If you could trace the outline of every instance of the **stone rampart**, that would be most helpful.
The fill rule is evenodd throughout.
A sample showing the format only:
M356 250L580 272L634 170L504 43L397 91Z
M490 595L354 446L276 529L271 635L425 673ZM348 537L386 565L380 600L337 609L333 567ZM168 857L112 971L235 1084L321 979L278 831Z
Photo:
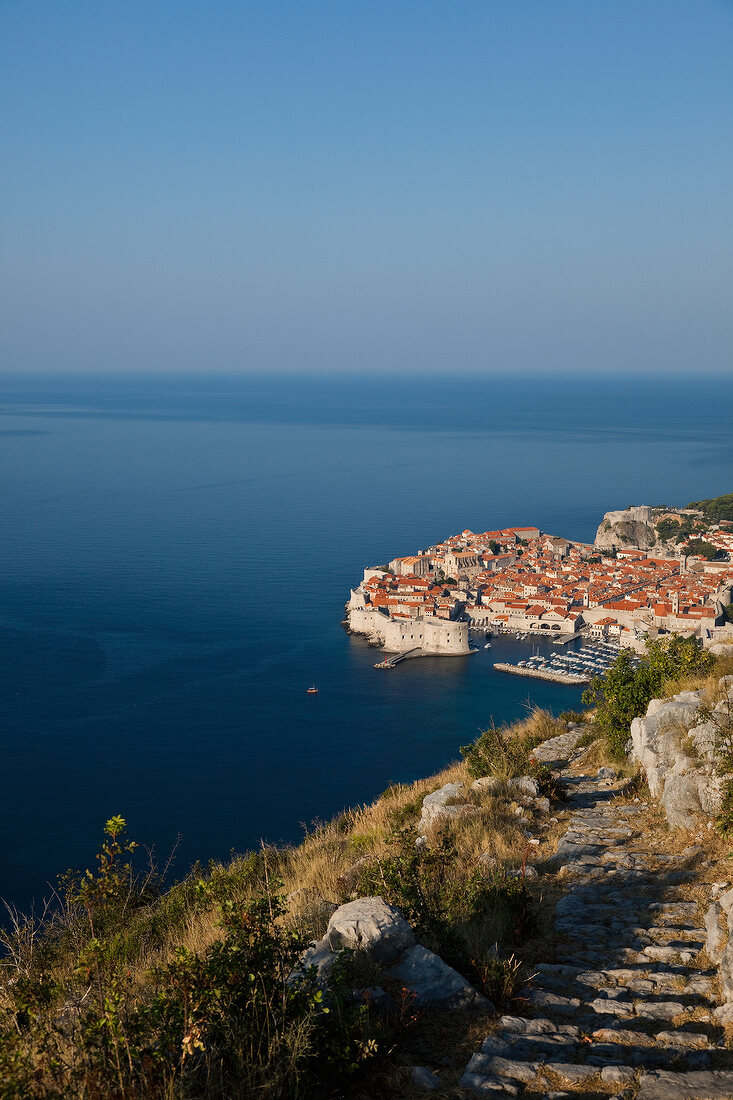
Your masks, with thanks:
M428 617L424 618L392 619L367 607L350 606L348 612L349 629L354 633L366 635L370 640L379 641L387 652L398 653L420 648L427 654L452 656L469 654L470 650L469 644L468 623Z

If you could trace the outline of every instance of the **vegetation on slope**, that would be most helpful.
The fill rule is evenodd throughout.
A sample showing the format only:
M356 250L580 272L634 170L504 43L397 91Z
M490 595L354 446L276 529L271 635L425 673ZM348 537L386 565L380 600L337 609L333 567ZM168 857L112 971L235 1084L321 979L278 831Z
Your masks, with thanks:
M393 1009L379 1011L368 995L355 999L350 990L372 986L374 976L365 960L345 953L325 990L311 972L295 983L290 978L306 943L323 936L332 908L357 896L378 894L402 909L423 944L439 954L499 1006L508 1006L523 975L516 953L530 959L538 901L526 879L506 872L523 867L529 848L520 817L534 811L514 801L508 779L533 773L549 798L557 794L551 775L533 761L533 747L567 728L565 721L538 710L510 729L491 727L463 751L464 761L427 780L391 786L374 804L352 810L314 828L297 848L266 849L192 871L186 879L166 890L154 869L135 866L138 855L119 816L109 820L95 869L62 877L52 904L39 920L10 912L0 979L0 1099L81 1097L97 1100L277 1097L367 1096L376 1089L384 1097L410 1096L398 1064L416 1031L455 1027L450 1020L437 1025L423 1015L419 1030L410 998L393 989ZM623 651L611 671L590 686L587 701L596 705L589 753L597 755L607 745L617 758L622 755L631 720L657 695L698 687L714 702L720 675L733 670L733 656L715 661L691 640L673 637L651 644L647 658L636 663ZM426 846L416 849L414 835L425 795L449 782L462 782L476 812L432 831ZM500 781L490 794L469 791L471 778L488 774ZM470 1021L462 1021L462 1035L470 1034ZM733 793L726 811L733 820Z
M452 780L470 784L470 767L461 763L428 780L391 787L374 805L358 808L312 830L298 848L267 848L203 870L195 867L187 879L166 890L153 868L140 869L122 817L108 821L95 869L62 877L54 900L39 920L11 912L0 979L0 1094L1 1098L82 1096L91 1098L290 1097L357 1095L364 1071L384 1060L415 1017L408 998L396 996L393 1012L378 1011L368 998L356 1000L348 993L357 976L362 987L371 984L363 960L345 955L325 991L311 972L298 982L288 980L307 941L323 936L332 908L354 896L376 894L401 907L426 947L434 950L498 1003L507 1002L518 979L518 965L511 955L531 929L532 903L524 880L506 876L507 868L522 867L527 844L510 797L469 793L477 811L470 819L433 832L425 849L415 850L415 831L424 795ZM531 746L566 727L538 710L500 737L515 745L500 768L505 779L526 766Z
M667 682L675 682L683 678L705 674L715 665L715 658L700 648L694 638L671 635L665 638L648 642L646 655L639 660L629 649L622 649L614 663L603 676L595 677L583 695L583 703L597 707L594 729L607 740L612 756L623 760L632 720L637 716L644 715L651 699L661 695Z
M696 509L702 511L706 519L711 522L719 522L723 520L733 521L733 493L691 503L686 506L690 509Z

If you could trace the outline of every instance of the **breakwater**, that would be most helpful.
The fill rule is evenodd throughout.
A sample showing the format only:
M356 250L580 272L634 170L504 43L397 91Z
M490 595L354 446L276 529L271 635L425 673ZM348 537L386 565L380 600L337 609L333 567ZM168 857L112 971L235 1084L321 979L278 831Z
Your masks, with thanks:
M494 663L495 670L517 675L575 686L591 682L589 676L553 671L548 671L505 663Z

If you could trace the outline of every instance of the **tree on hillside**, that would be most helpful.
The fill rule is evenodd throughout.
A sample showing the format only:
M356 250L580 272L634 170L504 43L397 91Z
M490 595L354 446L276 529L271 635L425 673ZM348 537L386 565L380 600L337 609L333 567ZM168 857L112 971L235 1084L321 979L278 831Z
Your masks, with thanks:
M719 551L711 544L705 540L698 538L688 540L684 548L686 554L698 556L706 560L711 561L718 555Z
M687 507L691 509L701 510L709 521L729 520L733 520L733 493L729 493L718 497L691 503Z

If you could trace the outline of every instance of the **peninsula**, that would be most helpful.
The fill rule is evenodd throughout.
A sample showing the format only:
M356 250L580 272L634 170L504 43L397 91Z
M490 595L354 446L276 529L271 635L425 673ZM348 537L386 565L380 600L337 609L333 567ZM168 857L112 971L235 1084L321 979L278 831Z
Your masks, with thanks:
M605 514L593 545L545 533L536 526L506 528L475 533L467 529L411 556L395 558L384 566L367 568L359 585L351 591L347 607L348 629L393 654L455 656L470 653L469 631L511 632L563 639L578 634L643 651L646 639L670 632L698 638L704 646L733 637L733 500L733 496L699 502L684 509L641 506Z

